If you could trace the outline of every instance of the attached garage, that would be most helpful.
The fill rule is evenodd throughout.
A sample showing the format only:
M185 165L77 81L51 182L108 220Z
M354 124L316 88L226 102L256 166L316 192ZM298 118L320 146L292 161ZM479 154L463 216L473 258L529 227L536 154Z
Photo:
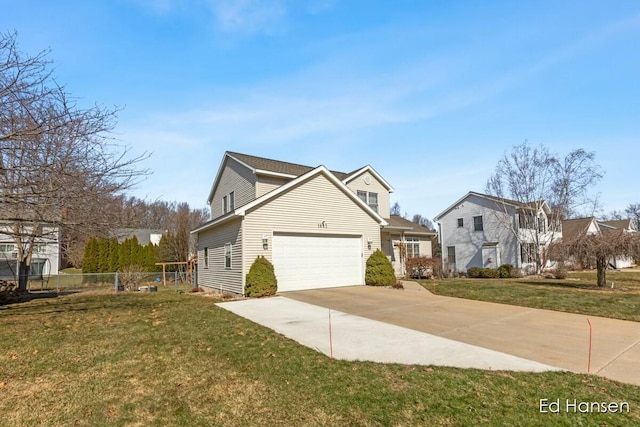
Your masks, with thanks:
M356 285L364 284L363 243L363 236L347 235L305 234L273 234L273 262L278 282L278 292Z

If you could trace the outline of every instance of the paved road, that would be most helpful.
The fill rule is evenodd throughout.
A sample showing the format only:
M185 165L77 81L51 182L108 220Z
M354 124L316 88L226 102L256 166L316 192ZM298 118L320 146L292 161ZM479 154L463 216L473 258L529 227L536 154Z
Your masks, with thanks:
M590 372L604 377L640 386L640 323L612 319L468 300L434 295L426 291L417 291L419 285L410 284L405 291L361 286L281 293L287 298L415 330L553 366L579 373L586 373L589 365L589 319L593 328L592 351L590 363Z

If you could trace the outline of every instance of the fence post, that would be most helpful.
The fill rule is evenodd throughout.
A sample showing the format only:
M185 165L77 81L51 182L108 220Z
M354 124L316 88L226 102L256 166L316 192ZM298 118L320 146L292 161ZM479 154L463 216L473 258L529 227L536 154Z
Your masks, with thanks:
M118 273L116 270L115 274L115 278L114 283L115 281L114 293L117 294L119 285L119 280Z

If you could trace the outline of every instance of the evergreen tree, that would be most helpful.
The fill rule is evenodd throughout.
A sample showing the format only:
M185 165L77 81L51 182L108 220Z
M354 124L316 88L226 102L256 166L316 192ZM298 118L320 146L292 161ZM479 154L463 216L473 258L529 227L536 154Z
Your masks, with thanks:
M109 241L107 238L101 237L98 242L98 264L97 273L104 273L108 272L110 266L109 263Z
M97 271L98 249L98 241L95 237L91 237L85 246L85 248L82 266L84 273L94 273Z
M116 237L109 240L109 272L114 272L119 270L119 243Z

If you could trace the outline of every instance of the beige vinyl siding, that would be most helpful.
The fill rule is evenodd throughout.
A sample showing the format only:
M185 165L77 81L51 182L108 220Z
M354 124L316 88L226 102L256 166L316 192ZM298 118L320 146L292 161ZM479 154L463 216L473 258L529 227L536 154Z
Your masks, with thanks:
M223 167L223 171L220 176L219 181L212 199L211 207L211 215L212 219L218 218L224 214L222 200L224 196L228 196L232 191L234 192L235 206L236 209L256 199L255 194L256 178L252 171L231 158L227 158Z
M258 176L256 184L256 199L267 193L285 184L291 180L291 179L275 177L265 176Z
M243 267L242 244L242 220L238 219L198 233L198 285L227 292L243 294ZM225 268L225 246L228 242L232 244L232 265L230 269ZM208 249L209 260L206 268L204 257L205 247Z
M425 256L431 258L432 256L432 244L431 240L425 237L419 237L420 240L419 243L420 256Z
M371 174L366 171L347 183L347 187L353 191L356 195L358 190L376 193L378 194L378 213L381 217L386 219L390 218L390 201L389 192L386 187ZM365 177L370 176L370 184L365 184Z
M263 205L257 207L245 215L244 239L245 247L245 269L247 270L259 254L272 261L273 232L279 232L362 236L364 252L362 265L364 278L364 264L369 255L381 246L379 223L346 194L323 175L316 175L310 179ZM267 250L263 249L262 240L264 235L268 236L269 246ZM367 239L372 239L372 249L367 248ZM321 227L323 220L327 228Z

